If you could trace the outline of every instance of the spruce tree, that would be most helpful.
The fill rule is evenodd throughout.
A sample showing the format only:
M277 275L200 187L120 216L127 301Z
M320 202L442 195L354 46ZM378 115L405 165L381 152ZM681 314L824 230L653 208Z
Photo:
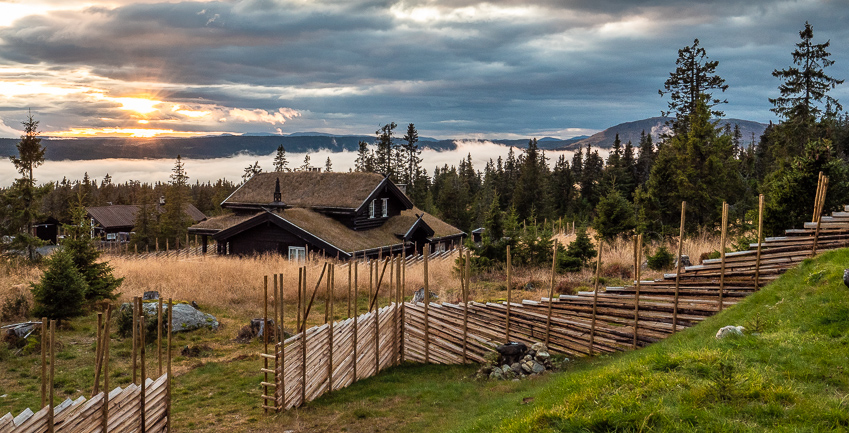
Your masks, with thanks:
M82 315L85 300L84 296L88 288L84 278L77 269L69 253L60 249L46 259L47 268L38 283L31 283L31 290L33 295L34 305L32 312L36 317L45 317L60 321Z
M596 216L593 222L593 227L603 239L610 240L617 236L630 232L635 228L634 210L630 202L620 194L619 190L613 189L602 198L596 208Z
M395 173L393 165L393 138L394 130L398 125L391 121L390 123L382 126L375 133L377 136L375 156L375 167L376 171L387 176L393 177Z
M96 247L93 240L90 236L90 229L85 208L79 203L72 209L73 223L64 227L68 235L63 242L62 248L71 258L74 265L87 284L84 293L85 301L95 301L103 299L116 299L118 295L115 291L122 282L124 278L115 278L112 273L113 269L108 263L99 261L102 254Z
M692 46L686 46L678 51L678 57L676 61L676 70L670 73L664 84L664 89L658 91L661 96L669 95L668 110L661 113L665 116L674 115L675 119L672 123L675 134L684 134L688 129L687 119L695 112L698 105L703 98L711 116L724 117L724 112L713 108L718 104L727 103L727 100L721 100L712 96L711 91L716 90L725 91L728 87L723 78L714 73L719 62L708 60L705 49L699 46L699 40L695 39Z
M45 244L35 236L33 225L37 220L43 217L40 210L41 206L41 199L50 191L50 185L43 187L36 187L33 170L43 163L45 150L41 144L41 139L37 130L38 124L30 114L23 124L25 133L21 138L17 146L18 155L8 157L22 177L17 179L9 190L4 193L2 201L3 207L0 211L0 220L2 224L0 228L0 250L12 251L14 255L21 251L25 252L28 259L33 262L37 257L36 248Z
M288 162L286 158L286 152L284 147L282 144L278 146L275 157L273 163L274 167L274 171L277 172L290 171L287 166Z

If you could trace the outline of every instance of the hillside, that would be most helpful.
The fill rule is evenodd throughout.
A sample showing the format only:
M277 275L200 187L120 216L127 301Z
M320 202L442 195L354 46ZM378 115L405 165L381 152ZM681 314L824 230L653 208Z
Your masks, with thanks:
M843 270L849 258L849 250L843 249L809 260L735 306L694 327L641 350L577 363L573 370L560 375L534 392L532 405L522 406L515 402L470 421L457 431L543 432L578 431L844 431L849 427L849 377L846 370L849 357L849 291L842 281ZM748 333L742 337L718 340L713 336L719 328L728 325L744 325Z
M608 148L612 147L617 132L623 144L630 141L636 146L639 142L641 133L651 134L655 143L657 143L659 136L667 130L666 121L672 119L668 117L655 117L651 118L619 124L606 129L589 137L557 148L563 150L576 150L580 147L585 147L589 145L593 147ZM722 119L719 123L720 127L730 123L732 129L735 124L739 125L742 135L742 139L745 144L751 143L753 134L757 143L767 125L752 121L737 119Z

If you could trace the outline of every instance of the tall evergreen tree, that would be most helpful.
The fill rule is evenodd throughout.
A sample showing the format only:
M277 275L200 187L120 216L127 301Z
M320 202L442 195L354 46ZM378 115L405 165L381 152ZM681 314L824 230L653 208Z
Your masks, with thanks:
M401 181L408 184L408 190L411 183L413 184L419 171L422 160L420 156L421 152L417 143L419 140L419 136L414 124L410 123L408 126L406 134L403 137L404 142L403 149L406 155L405 161L406 165Z
M395 173L393 163L393 156L394 142L393 138L394 130L397 126L393 121L379 128L375 133L377 136L375 156L375 169L380 173L394 178Z
M824 103L838 111L842 110L840 103L827 93L838 85L844 83L843 79L837 79L825 74L824 68L833 65L834 61L829 59L830 54L827 50L830 45L830 40L820 44L813 44L813 27L806 21L805 27L799 34L801 39L792 54L794 66L779 70L773 70L772 75L780 79L782 83L779 87L780 97L768 99L775 107L771 110L787 121L801 123L809 123L815 120L823 110L816 103Z
M273 163L274 167L274 171L277 172L290 171L287 166L288 162L286 158L286 152L284 147L282 144L278 146L276 154Z
M523 154L518 180L513 198L513 204L521 219L531 218L532 214L541 215L547 215L547 208L546 197L540 193L547 190L548 171L542 153L538 147L536 138L530 140Z
M727 103L727 100L721 100L712 96L711 91L716 90L725 91L728 87L724 79L714 73L719 62L708 60L705 49L699 46L699 40L695 39L692 46L686 46L678 51L678 57L676 61L676 70L672 72L664 84L664 89L658 91L661 96L669 95L668 110L662 113L665 117L674 113L673 129L676 134L683 134L688 130L687 119L693 114L704 95L704 102L707 106L710 114L716 117L724 116L723 112L713 108L718 104Z
M355 171L362 172L374 172L374 160L373 156L368 147L368 143L364 141L359 141L358 145L357 156L355 160Z
M636 178L638 185L643 185L649 178L649 177L655 157L654 145L652 142L651 134L646 134L644 130L641 133L639 147L639 153L636 164Z

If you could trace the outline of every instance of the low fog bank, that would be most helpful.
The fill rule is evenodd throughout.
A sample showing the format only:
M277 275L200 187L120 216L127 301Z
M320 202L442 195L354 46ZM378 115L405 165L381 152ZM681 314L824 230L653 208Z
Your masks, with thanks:
M61 181L64 177L70 180L81 180L87 172L90 178L100 182L108 172L114 182L121 183L132 180L150 183L167 182L175 163L175 159L102 159L81 161L47 161L34 171L38 183L47 183L53 181ZM239 183L246 166L258 162L263 171L273 171L274 153L265 156L247 155L237 155L232 157L209 159L182 159L191 182L213 182L222 178ZM488 141L456 141L457 149L448 151L424 150L421 156L423 160L422 166L431 176L435 167L458 165L460 161L470 155L476 170L483 171L488 160L507 157L510 147ZM324 168L328 156L331 160L333 172L353 170L357 152L334 152L326 150L309 153L311 166ZM9 186L18 175L10 162L7 167L0 172L0 185ZM306 153L287 153L288 167L293 168L303 166ZM546 151L545 154L551 167L561 155L565 155L570 162L574 151ZM522 153L522 149L514 148L517 157ZM602 150L604 158L607 152Z

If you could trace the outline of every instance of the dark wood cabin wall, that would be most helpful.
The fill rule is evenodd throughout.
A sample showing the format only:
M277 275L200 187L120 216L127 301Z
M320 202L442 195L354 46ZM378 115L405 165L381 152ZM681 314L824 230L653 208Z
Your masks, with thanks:
M291 233L269 222L262 224L223 240L221 242L229 242L230 248L230 254L241 255L249 255L267 252L279 252L287 256L289 246L299 247L303 247L307 246L307 242ZM322 251L311 245L307 247L309 251Z
M370 218L370 204L366 203L362 210L356 213L353 223L354 230L366 230L379 227L385 223L391 217L399 215L406 208L399 198L385 188L376 196L377 204L380 208L376 210L376 218ZM382 217L382 210L383 198L387 198L388 217Z

